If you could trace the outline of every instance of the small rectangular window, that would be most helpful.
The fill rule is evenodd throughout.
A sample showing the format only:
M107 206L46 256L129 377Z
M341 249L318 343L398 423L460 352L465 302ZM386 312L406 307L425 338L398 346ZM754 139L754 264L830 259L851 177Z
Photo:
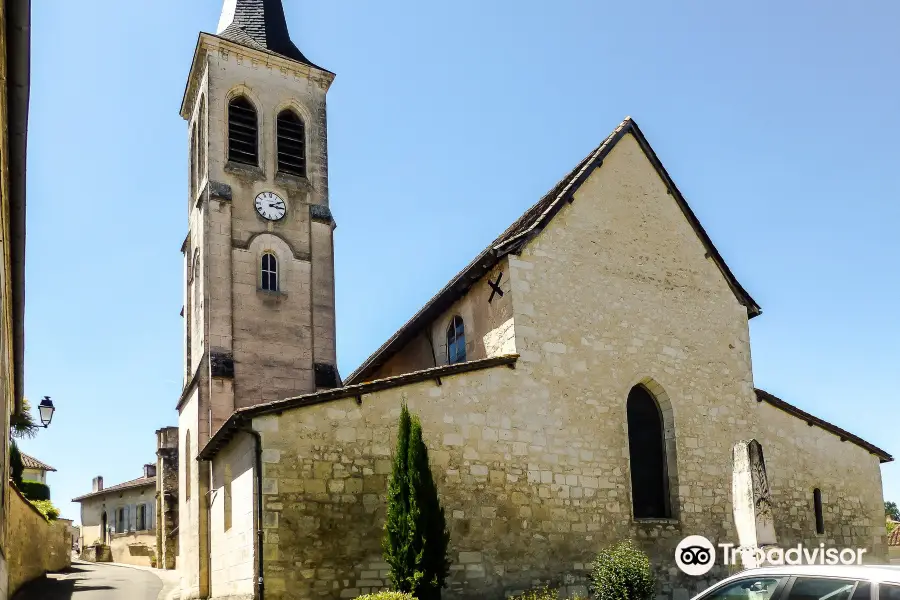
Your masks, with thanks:
M817 487L813 493L816 533L822 536L825 532L821 490Z

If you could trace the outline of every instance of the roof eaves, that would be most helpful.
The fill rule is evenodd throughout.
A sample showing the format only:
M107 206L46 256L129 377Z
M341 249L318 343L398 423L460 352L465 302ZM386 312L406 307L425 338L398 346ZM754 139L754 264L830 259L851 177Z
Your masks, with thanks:
M518 354L510 354L490 358L437 367L372 381L285 399L240 409L231 415L228 420L212 437L198 455L198 460L211 460L223 446L227 444L234 435L241 430L255 417L271 414L279 414L283 411L347 398L357 397L361 399L363 395L411 384L504 365L514 369L518 358Z
M755 391L758 402L765 402L770 405L807 422L809 426L817 426L839 437L842 441L849 441L878 457L881 463L893 462L893 457L884 450L841 428L815 416L761 389L756 388Z
M92 492L75 498L70 501L74 502L79 502L86 499L143 487L155 486L156 482L156 476L147 478L140 478L112 486L96 492Z

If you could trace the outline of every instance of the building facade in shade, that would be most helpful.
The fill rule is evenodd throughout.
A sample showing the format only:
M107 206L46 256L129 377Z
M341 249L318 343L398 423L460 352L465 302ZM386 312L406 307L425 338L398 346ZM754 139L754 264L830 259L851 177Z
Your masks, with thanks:
M0 0L0 392L2 408L0 412L0 598L6 598L9 592L8 550L9 490L6 483L9 478L9 426L11 414L22 411L24 360L24 291L26 183L26 158L30 73L30 0Z
M600 547L631 538L650 554L663 597L684 598L725 573L717 567L705 578L686 578L674 568L674 549L682 537L698 534L720 542L738 542L732 503L735 447L751 447L765 469L772 530L779 543L865 547L871 560L887 559L880 470L889 453L754 386L748 322L762 311L731 271L634 120L627 118L542 198L518 218L344 381L336 371L332 218L328 194L326 95L335 75L310 61L290 39L280 0L229 0L215 34L200 34L180 114L188 122L189 174L184 279L184 390L178 402L178 560L184 598L351 598L389 585L381 548L392 447L399 410L404 402L420 417L452 539L448 598L500 597L540 581L563 587L566 594L584 593L588 566Z

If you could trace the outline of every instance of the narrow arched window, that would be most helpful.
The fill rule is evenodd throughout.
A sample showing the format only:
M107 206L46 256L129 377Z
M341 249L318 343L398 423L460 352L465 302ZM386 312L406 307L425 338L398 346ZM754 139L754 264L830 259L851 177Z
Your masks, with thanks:
M661 411L656 401L646 388L638 384L630 391L627 401L627 418L633 509L634 518L670 518L670 507L666 464L664 430Z
M268 291L278 291L278 276L277 259L275 255L267 252L262 255L261 262L261 289Z
M230 101L228 108L228 161L258 166L258 124L256 111L252 104L243 96L238 96Z
M206 120L206 114L207 114L205 97L202 96L198 122L198 157L197 182L198 188L203 182L206 175L206 145L207 147L206 134L207 129Z
M306 153L305 128L302 120L292 109L285 109L277 116L277 145L278 171L304 177L306 176Z
M189 500L191 496L191 433L189 429L186 433L185 448L185 497Z
M813 491L813 496L815 519L816 533L822 536L825 532L822 499L822 494L820 488L815 488Z
M190 156L189 158L190 178L189 186L191 201L196 197L197 189L197 126L195 122L191 129L190 144Z
M466 353L464 323L462 318L458 315L453 317L447 331L447 342L448 364L454 364L466 361Z

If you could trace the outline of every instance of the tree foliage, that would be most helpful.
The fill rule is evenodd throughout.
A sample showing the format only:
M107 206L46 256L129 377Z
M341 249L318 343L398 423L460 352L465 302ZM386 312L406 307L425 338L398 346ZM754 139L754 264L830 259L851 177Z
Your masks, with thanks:
M23 398L22 412L11 414L10 422L11 434L13 438L23 439L35 437L40 427L35 421L31 411L31 407L27 398Z
M629 540L601 551L591 565L591 591L597 600L649 600L654 597L655 584L648 556Z
M428 455L418 417L410 415L408 408L403 405L398 426L397 446L393 461L393 468L388 490L388 508L383 547L384 560L390 565L390 579L395 590L412 594L421 600L438 600L450 569L447 554L449 538L444 511L440 503L428 460Z
M54 521L59 518L60 512L58 508L54 506L50 500L29 500L48 521Z
M21 454L15 441L13 440L10 445L10 475L17 488L21 488L24 469L24 465L22 459Z
M885 507L886 516L890 518L894 521L900 521L900 510L895 502L884 501Z

